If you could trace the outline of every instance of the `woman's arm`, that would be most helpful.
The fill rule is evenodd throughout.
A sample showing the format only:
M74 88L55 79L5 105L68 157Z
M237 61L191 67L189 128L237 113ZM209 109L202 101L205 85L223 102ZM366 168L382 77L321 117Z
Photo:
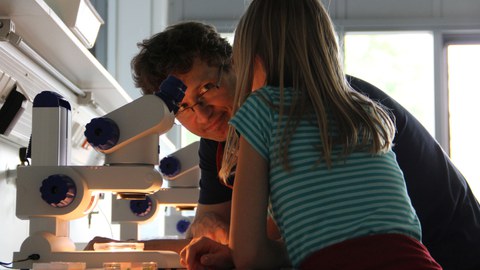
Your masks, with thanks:
M229 229L230 217L231 202L227 200L227 202L215 204L205 205L207 204L198 204L196 210L194 221L190 226L185 237L190 239L194 238L198 238L204 236L223 244L228 244L228 233Z
M240 269L249 268L274 268L289 265L286 250L282 242L269 239L267 233L267 212L269 193L268 162L245 140L240 137L240 149L238 155L238 161L235 176L235 182L233 192L230 237L230 241L229 245L232 250L232 254L236 268Z

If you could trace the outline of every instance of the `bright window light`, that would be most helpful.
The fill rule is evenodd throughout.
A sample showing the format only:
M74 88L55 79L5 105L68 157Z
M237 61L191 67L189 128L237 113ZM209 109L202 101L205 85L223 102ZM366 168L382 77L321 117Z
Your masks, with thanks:
M480 119L480 110L477 103L480 99L480 86L478 83L478 79L480 67L480 44L473 45L451 45L447 47L448 59L448 77L449 99L450 152L450 156L456 165L466 178L476 197L480 199L480 175L478 154L480 151L480 145L478 142L478 137L480 133L480 126L477 121Z
M81 0L79 3L77 16L75 22L73 26L71 26L72 30L77 36L85 45L87 48L91 48L94 46L100 26L105 22L102 19L98 14L92 5L89 0L85 1Z
M408 110L426 127L430 134L435 135L434 88L433 37L432 33L428 32L347 32L344 38L345 62L346 73L369 82L387 93Z

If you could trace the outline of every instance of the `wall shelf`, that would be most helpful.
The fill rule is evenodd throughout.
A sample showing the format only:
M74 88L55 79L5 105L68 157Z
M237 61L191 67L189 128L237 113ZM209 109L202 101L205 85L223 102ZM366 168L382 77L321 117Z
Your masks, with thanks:
M131 101L130 97L114 78L98 61L82 43L77 38L63 22L43 0L2 0L0 3L0 17L11 19L15 25L15 33L22 37L24 41L48 62L80 89L93 92L96 100L103 110L108 112L121 106Z

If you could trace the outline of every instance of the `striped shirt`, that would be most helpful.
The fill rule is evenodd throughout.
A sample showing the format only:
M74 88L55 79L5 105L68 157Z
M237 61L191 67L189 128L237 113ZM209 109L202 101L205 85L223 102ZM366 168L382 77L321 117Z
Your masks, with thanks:
M271 104L279 104L279 88L265 87L256 91L249 97L230 122L237 130L269 164L270 201L274 218L284 238L291 262L295 268L309 255L323 248L345 240L372 234L389 233L401 233L420 240L421 235L420 224L407 194L402 172L392 151L385 154L373 155L367 152L354 152L345 158L341 157L342 149L338 146L333 149L332 157L333 165L328 169L325 163L319 162L320 152L315 146L321 146L321 141L318 126L310 120L302 120L296 131L288 148L289 163L291 171L284 170L281 162L272 162L277 158L278 145L274 143L276 136L280 137L286 124L286 115L278 126L279 114L266 103L264 98ZM286 91L284 100L287 105L291 102L291 91Z

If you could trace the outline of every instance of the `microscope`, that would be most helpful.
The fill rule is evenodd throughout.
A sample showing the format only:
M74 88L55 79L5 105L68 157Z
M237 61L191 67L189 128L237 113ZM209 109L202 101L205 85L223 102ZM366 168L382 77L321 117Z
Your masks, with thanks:
M200 142L196 141L180 149L161 159L159 169L165 181L161 189L154 193L145 197L145 199L131 200L120 200L112 197L112 224L120 224L120 239L139 239L139 225L149 222L163 209L158 206L173 207L178 211L193 209L197 205L199 193L198 182L200 178L199 159L198 155L199 143ZM184 234L192 221L180 215L175 215L171 214L165 216L165 222L172 227L170 230L179 234Z
M36 263L51 262L85 262L86 268L102 268L104 262L157 262L158 268L167 269L183 268L179 262L179 254L169 251L124 250L117 252L112 250L98 251L76 251L74 243L69 238L69 221L87 215L95 206L101 193L110 192L117 196L120 205L150 199L151 208L160 203L168 201L181 204L181 200L175 201L176 196L180 198L198 198L198 188L192 187L180 191L162 190L163 176L156 167L159 163L159 136L167 132L174 124L174 115L178 109L177 105L184 97L186 86L173 76L169 76L154 95L145 95L101 117L92 119L86 126L85 135L90 145L105 155L105 165L78 166L70 164L71 134L71 112L70 103L54 92L45 91L36 96L33 104L32 135L28 151L32 162L30 166L18 167L16 216L30 221L29 236L22 244L20 250L13 255L13 269L32 269L33 261L28 259L34 258ZM118 212L114 219L122 223L139 223L138 219L118 217ZM142 217L141 213L134 218Z

